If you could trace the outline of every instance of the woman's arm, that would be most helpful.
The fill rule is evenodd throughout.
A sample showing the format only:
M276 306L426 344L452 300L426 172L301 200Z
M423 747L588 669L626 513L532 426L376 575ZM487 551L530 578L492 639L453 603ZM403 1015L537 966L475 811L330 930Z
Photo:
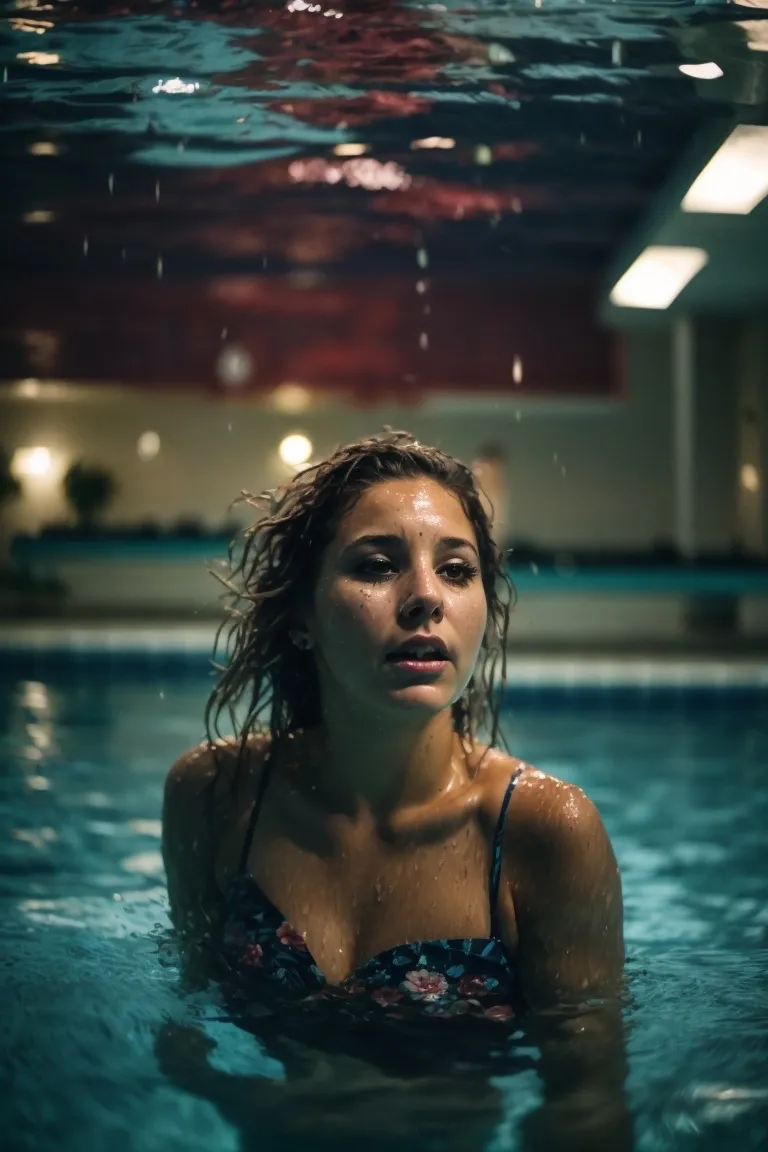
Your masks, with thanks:
M210 972L212 951L218 940L223 914L223 901L215 880L213 831L215 824L214 793L217 776L217 765L213 747L204 744L183 754L171 768L165 782L162 819L162 850L166 873L171 920L184 947L187 976L196 980ZM219 749L219 758L230 756L229 750Z
M532 1011L525 1027L541 1052L540 1070L544 1085L544 1106L527 1118L525 1131L528 1148L569 1148L569 1152L606 1147L621 1152L633 1148L631 1120L624 1089L627 1070L620 1000L624 962L622 889L616 859L597 809L580 789L545 776L521 787L520 807L508 849L518 936L518 956L524 995Z

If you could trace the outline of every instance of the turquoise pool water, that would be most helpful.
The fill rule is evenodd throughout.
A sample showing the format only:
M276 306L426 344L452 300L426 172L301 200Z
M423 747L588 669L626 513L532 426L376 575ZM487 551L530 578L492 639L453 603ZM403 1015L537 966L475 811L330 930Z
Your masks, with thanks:
M178 1152L320 1147L320 1127L301 1141L292 1114L249 1108L249 1078L281 1078L281 1069L253 1036L217 1019L217 1005L211 992L184 992L167 938L168 923L160 852L160 798L164 772L177 753L199 737L206 678L96 672L53 674L46 682L14 679L7 670L0 680L0 813L0 932L3 1008L0 1026L4 1147L39 1152L96 1149ZM639 1150L762 1149L768 1134L768 1057L766 1053L768 908L764 854L768 816L768 710L753 703L731 706L723 693L705 707L614 707L529 700L506 711L505 726L512 748L535 764L585 788L599 804L623 870L630 991L630 1090ZM416 1132L414 1093L383 1101L349 1090L340 1108L329 1089L326 1109L334 1148L463 1149L491 1149L516 1148L519 1121L539 1100L536 1072L505 1073L494 1086L504 1108L479 1127L460 1110L460 1080L424 1085L443 1102L444 1130L433 1128L429 1145ZM209 1060L217 1076L217 1104L171 1083L157 1060L156 1035L165 1020L194 1024L218 1043Z

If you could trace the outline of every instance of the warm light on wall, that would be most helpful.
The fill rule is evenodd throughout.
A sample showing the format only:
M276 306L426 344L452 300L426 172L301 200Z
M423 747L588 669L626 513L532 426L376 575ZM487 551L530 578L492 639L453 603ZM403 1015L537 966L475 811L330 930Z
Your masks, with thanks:
M161 442L158 433L151 431L146 431L137 439L137 452L140 458L145 461L152 459L157 456L160 450Z
M35 399L40 397L42 389L39 380L32 378L27 378L16 383L14 389L14 393L18 396L25 399Z
M740 472L740 478L741 486L747 491L753 493L759 492L760 488L760 475L758 469L754 464L749 463L743 465Z
M306 411L311 403L311 393L302 385L286 382L275 388L272 394L272 402L275 409L283 413L296 414Z
M281 460L289 466L297 466L303 464L310 458L313 448L312 442L302 434L292 434L285 437L281 442L278 449Z
M11 466L13 474L19 478L43 477L50 476L53 468L53 462L49 448L42 446L20 448L13 455Z

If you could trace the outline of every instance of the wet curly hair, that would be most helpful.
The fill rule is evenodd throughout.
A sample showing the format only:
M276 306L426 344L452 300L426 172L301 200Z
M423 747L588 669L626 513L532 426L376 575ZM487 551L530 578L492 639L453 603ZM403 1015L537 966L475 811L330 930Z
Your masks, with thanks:
M221 739L220 718L227 713L242 755L252 733L269 731L273 748L290 731L317 726L321 719L320 691L312 652L295 647L288 634L300 608L313 593L324 551L334 536L340 521L366 489L381 481L428 477L456 495L476 532L481 574L488 607L488 621L478 663L462 696L451 705L454 730L474 747L480 728L487 728L491 747L499 738L500 685L505 686L507 630L515 593L480 497L481 491L470 468L439 449L419 443L410 433L385 427L385 432L341 446L325 460L301 471L283 488L267 491L256 497L244 491L235 502L261 510L265 515L230 544L228 574L215 574L225 586L229 620L223 621L216 636L216 652L226 631L227 661L216 666L220 674L205 708L205 726L210 745ZM245 707L245 714L238 722L235 711Z

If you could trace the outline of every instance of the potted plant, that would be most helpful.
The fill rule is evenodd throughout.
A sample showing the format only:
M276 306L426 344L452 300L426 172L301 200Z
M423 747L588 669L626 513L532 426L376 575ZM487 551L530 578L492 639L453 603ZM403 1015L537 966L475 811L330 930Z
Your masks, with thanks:
M117 484L113 475L108 470L95 466L88 466L82 462L77 462L70 467L63 480L64 495L68 505L74 514L77 526L82 530L89 532L94 530L96 522L116 493Z

